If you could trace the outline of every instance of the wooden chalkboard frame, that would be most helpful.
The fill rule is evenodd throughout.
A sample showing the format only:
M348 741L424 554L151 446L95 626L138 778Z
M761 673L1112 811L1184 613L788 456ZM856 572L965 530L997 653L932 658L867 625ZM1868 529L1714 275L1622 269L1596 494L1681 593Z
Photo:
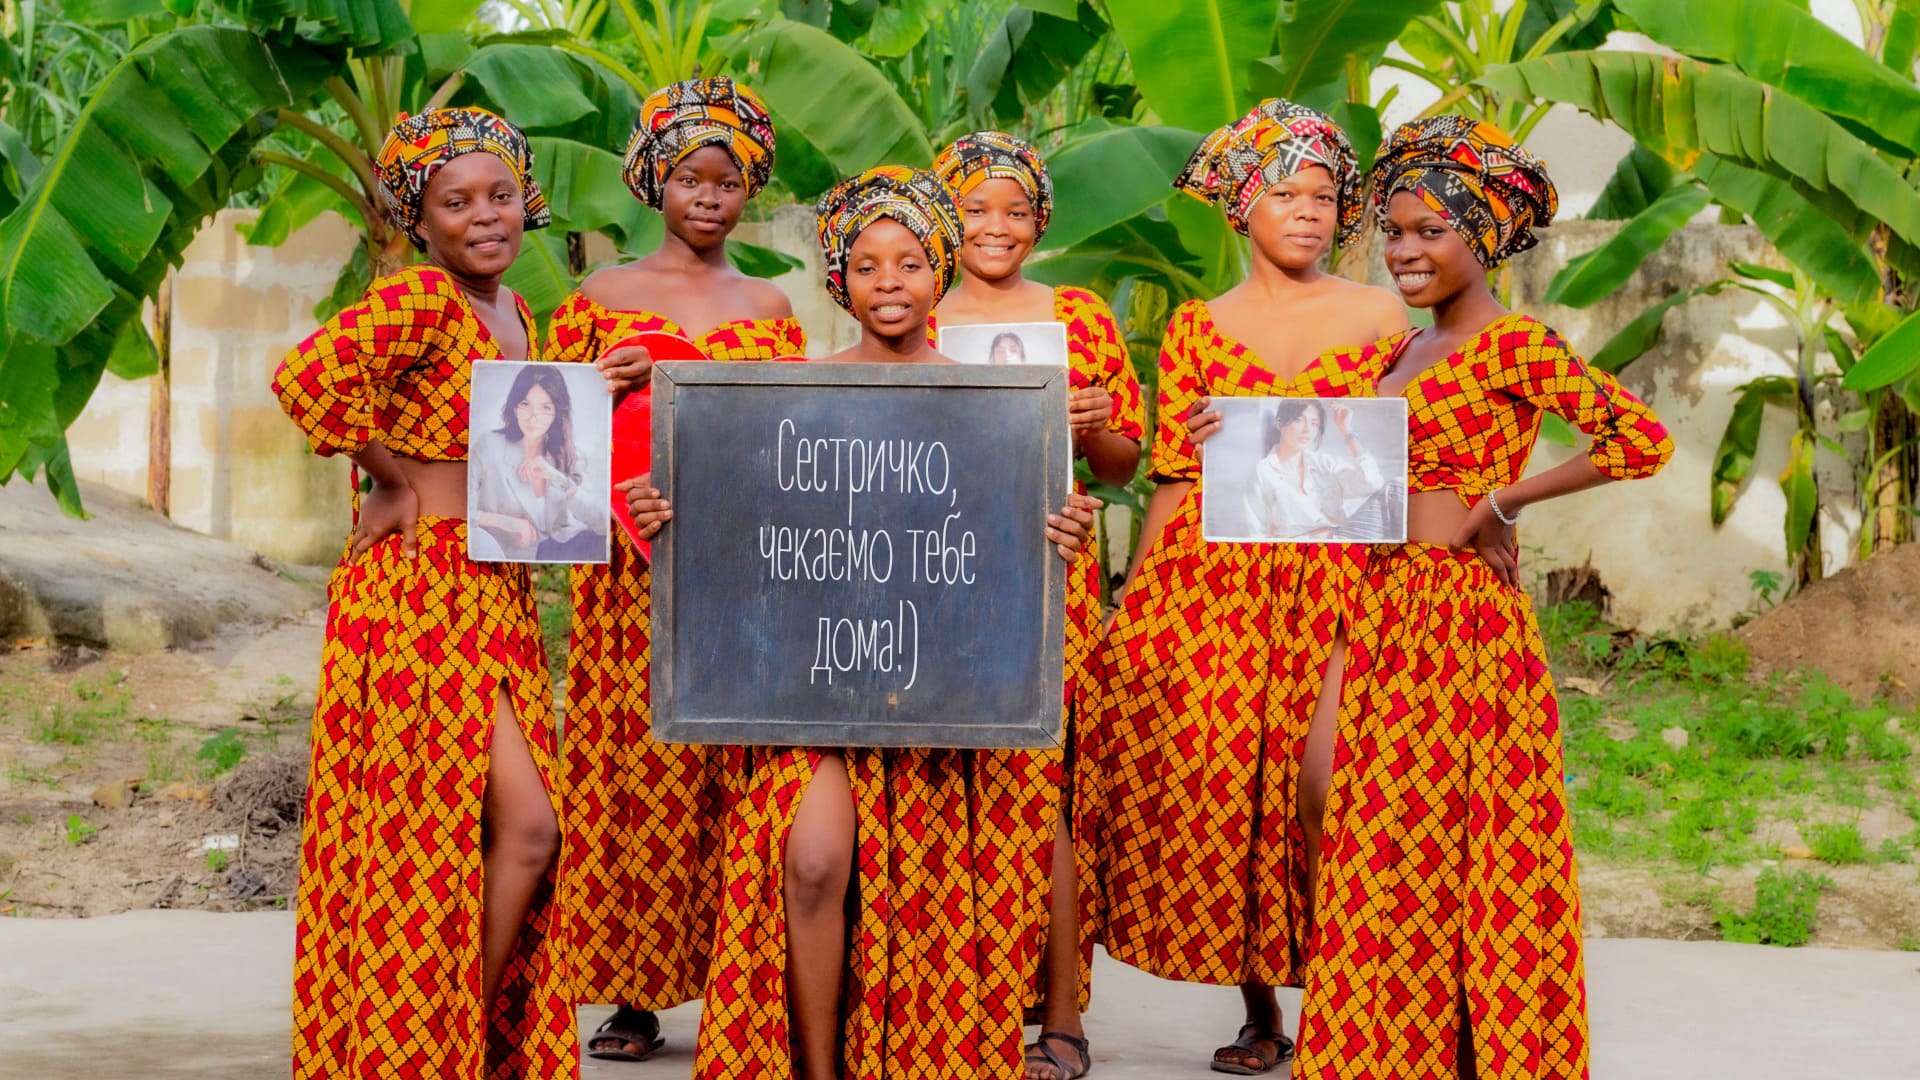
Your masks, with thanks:
M698 633L698 627L682 627L677 617L675 529L670 525L654 537L652 553L651 715L654 738L671 743L985 749L1048 749L1063 745L1065 599L1069 567L1047 543L1041 576L1047 594L1059 599L1043 606L1041 671L1059 675L1040 695L1034 715L1010 717L999 723L944 724L919 720L903 724L860 720L813 721L747 717L690 716L673 692L678 633ZM667 500L674 499L678 404L683 396L731 386L971 388L1041 395L1041 415L1061 418L1042 433L1045 500L1030 507L1035 537L1039 539L1045 515L1057 512L1073 489L1070 434L1066 420L1069 377L1065 366L900 365L868 363L723 363L678 361L657 363L653 369L653 483Z

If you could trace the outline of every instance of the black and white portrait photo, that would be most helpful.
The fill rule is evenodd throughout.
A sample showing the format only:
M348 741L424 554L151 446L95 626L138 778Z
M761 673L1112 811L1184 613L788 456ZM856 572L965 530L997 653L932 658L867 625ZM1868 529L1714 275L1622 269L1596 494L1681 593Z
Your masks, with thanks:
M936 350L957 362L965 364L1010 365L1035 364L1066 365L1068 360L1065 325L1057 322L1038 323L1000 323L953 326L940 325Z
M1407 427L1405 399L1215 397L1210 406L1222 414L1220 430L1204 444L1202 530L1204 539L1215 542L1368 543L1402 542L1405 538L1407 475Z
M605 563L609 559L611 398L602 375L590 364L484 361L472 364L468 490L469 554L474 560L540 563Z

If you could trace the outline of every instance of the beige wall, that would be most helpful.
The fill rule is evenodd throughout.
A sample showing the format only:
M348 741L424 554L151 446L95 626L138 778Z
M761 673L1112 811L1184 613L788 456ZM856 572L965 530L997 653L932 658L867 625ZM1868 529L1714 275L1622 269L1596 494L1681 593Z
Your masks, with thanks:
M175 276L172 330L172 516L176 523L286 561L323 565L338 556L348 526L347 465L343 460L317 458L307 452L303 436L282 412L268 387L272 372L287 350L313 328L312 307L329 293L354 241L354 231L341 217L325 215L275 248L251 247L241 239L234 226L254 219L254 211L220 211L189 247ZM77 476L142 496L147 487L149 379L130 383L108 376L68 435Z

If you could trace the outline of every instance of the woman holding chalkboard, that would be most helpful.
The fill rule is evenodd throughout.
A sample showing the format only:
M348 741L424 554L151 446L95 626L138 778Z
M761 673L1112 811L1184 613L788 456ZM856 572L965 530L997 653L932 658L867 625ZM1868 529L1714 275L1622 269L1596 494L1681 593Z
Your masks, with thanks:
M1092 292L1075 287L1053 287L1024 279L1021 267L1044 233L1053 205L1052 183L1042 159L1028 143L1001 132L983 131L961 137L936 156L933 169L949 187L961 212L964 234L959 251L962 281L941 300L936 314L943 325L1061 322L1066 327L1071 381L1069 417L1075 456L1086 460L1096 481L1121 487L1131 482L1139 461L1143 424L1141 393L1122 335L1107 304ZM1032 1080L1073 1080L1091 1065L1080 1016L1085 1007L1091 938L1081 944L1078 885L1071 834L1064 816L1057 822L1051 861L1051 904L1039 930L1045 935L1044 978L1027 990L1026 1006L1044 1006L1043 1034L1026 1051L1026 1076ZM1071 697L1099 629L1101 588L1096 545L1089 545L1068 580L1065 663L1069 690L1068 745L1071 756ZM1063 755L1048 755L1044 763L1052 786L1063 786ZM1017 335L1003 332L993 340L991 363L999 363L1003 338L1019 344Z
M701 995L718 897L721 823L746 773L743 753L733 748L659 744L651 738L648 698L651 585L647 564L623 530L616 530L608 565L575 567L565 746L565 808L575 842L570 849L572 947L580 977L580 1000L621 1005L587 1042L589 1057L641 1061L661 1046L655 1013ZM659 249L641 260L595 272L554 314L553 360L598 362L617 398L648 383L652 361L645 347L609 347L649 330L684 336L714 361L766 361L803 352L806 338L779 288L739 272L727 261L725 245L745 206L771 176L776 139L768 112L753 91L723 76L677 83L652 93L643 103L627 152L623 174L634 195L661 213L667 231Z
M795 748L755 751L751 785L727 825L721 911L694 1072L702 1079L940 1077L944 1080L1003 1080L1021 1071L1021 997L1033 965L1040 892L1029 884L1049 853L1053 800L1037 755L988 751ZM948 363L927 342L929 314L954 277L961 231L957 209L938 179L925 171L886 166L845 181L821 199L819 216L830 294L862 324L861 341L829 360L877 363ZM1079 557L1099 502L1075 493L1058 513L1034 523L1069 563ZM622 486L644 535L654 534L674 513L644 479Z
M525 136L509 122L479 109L438 109L403 120L386 136L377 163L390 214L427 260L384 277L291 352L273 375L274 393L320 454L349 455L370 484L357 495L351 545L332 576L303 822L293 978L293 1077L321 1080L378 1075L474 1080L506 1076L550 1080L579 1075L573 998L556 869L566 846L557 815L556 732L540 630L527 566L467 558L469 395L473 364L535 357L534 322L523 300L500 285L528 230L550 223Z
M1361 226L1360 176L1346 137L1324 114L1271 99L1204 140L1175 182L1177 189L1223 206L1231 226L1252 241L1248 278L1211 302L1190 301L1174 311L1162 346L1152 472L1157 483L1122 606L1088 676L1098 700L1081 725L1075 796L1076 830L1098 888L1095 932L1113 957L1167 979L1240 986L1246 1011L1236 1038L1211 1056L1215 1071L1251 1076L1279 1068L1292 1054L1272 987L1303 982L1320 814L1331 755L1333 709L1321 686L1339 686L1341 594L1358 572L1358 550L1344 546L1208 543L1200 535L1200 447L1222 421L1208 406L1211 396L1368 396L1374 374L1359 365L1359 347L1406 326L1404 307L1388 293L1323 273L1318 264L1332 246L1352 241Z

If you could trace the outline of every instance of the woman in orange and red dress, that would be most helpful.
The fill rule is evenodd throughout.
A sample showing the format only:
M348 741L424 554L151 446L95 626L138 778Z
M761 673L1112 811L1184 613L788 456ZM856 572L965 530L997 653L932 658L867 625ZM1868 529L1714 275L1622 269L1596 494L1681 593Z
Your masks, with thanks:
M1361 363L1360 346L1405 326L1404 309L1390 294L1321 272L1317 265L1330 248L1357 236L1362 210L1357 163L1344 135L1324 114L1271 99L1204 140L1176 182L1176 188L1223 205L1232 226L1253 241L1249 278L1214 301L1184 303L1173 314L1162 346L1152 472L1155 482L1132 578L1092 668L1075 779L1076 842L1086 851L1096 883L1095 932L1112 957L1164 978L1241 987L1246 1012L1236 1040L1214 1052L1210 1065L1217 1071L1254 1075L1278 1068L1292 1054L1272 987L1302 982L1318 812L1314 763L1331 758L1331 709L1320 708L1324 671L1337 685L1342 586L1358 572L1358 552L1351 546L1209 543L1200 536L1200 446L1222 422L1209 399L1220 396L1368 396L1374 374Z
M609 565L576 567L572 573L573 623L567 692L564 796L571 838L566 876L576 884L569 921L581 1002L612 1002L621 1006L587 1041L589 1057L639 1061L661 1046L656 1011L700 997L706 978L719 886L720 843L725 814L745 779L745 757L737 748L661 744L651 738L649 702L651 583L648 566L624 530L616 530ZM776 137L766 108L752 91L724 76L673 83L645 99L625 159L624 177L635 196L662 213L667 231L659 250L641 259L594 273L556 312L551 325L554 360L598 362L617 396L647 384L652 361L643 347L609 347L647 330L683 335L714 361L764 361L804 352L805 337L784 294L771 283L740 273L726 259L725 243L749 201L771 177Z
M701 1080L818 1080L940 1077L944 1080L1006 1080L1021 1069L1020 1001L1034 966L1041 891L1026 887L1026 871L1050 851L1052 820L1036 755L995 751L800 747L756 749L750 787L729 820L719 922L695 1066ZM861 342L828 360L882 363L948 363L927 342L927 319L955 272L962 229L950 195L927 171L882 166L845 181L822 198L818 215L831 295L862 324ZM1073 561L1083 546L1097 501L1075 494L1061 511L1035 523L1062 558ZM631 485L628 503L645 532L656 531L673 512L653 488Z
M375 281L365 295L296 347L274 374L274 391L319 454L348 454L371 485L359 496L350 547L332 577L303 827L293 994L293 1076L318 1080L410 1076L547 1080L578 1075L572 995L555 869L565 843L558 822L554 718L530 578L525 565L471 562L466 555L468 416L472 364L535 357L534 324L522 300L499 285L527 229L549 222L524 135L506 121L478 109L440 109L401 121L379 154L380 177L394 217L428 260Z
M1059 322L1065 327L1073 388L1068 401L1075 457L1086 461L1095 480L1115 486L1130 484L1138 464L1143 427L1141 393L1123 337L1107 303L1085 288L1049 286L1025 279L1020 269L1043 235L1052 210L1053 188L1043 160L1030 144L1003 132L983 131L961 137L938 154L932 169L952 191L963 221L960 283L943 298L937 312L941 325ZM1036 885L1051 891L1046 916L1036 928L1048 945L1024 1006L1041 1011L1042 1036L1026 1049L1029 1080L1068 1080L1084 1074L1091 1062L1080 1018L1089 988L1086 972L1092 942L1080 933L1080 898L1073 843L1062 798L1049 865L1036 868ZM1068 578L1065 665L1069 701L1063 729L1067 751L1042 755L1050 792L1063 788L1072 751L1072 699L1101 623L1101 572L1096 545L1089 545Z
M1496 127L1464 117L1438 116L1401 127L1374 168L1374 202L1387 242L1386 262L1408 303L1434 311L1433 327L1388 338L1370 349L1385 370L1377 392L1406 396L1410 423L1408 543L1374 548L1353 596L1317 922L1295 1076L1317 1080L1484 1078L1583 1080L1589 1073L1580 919L1555 698L1531 604L1518 583L1517 517L1531 503L1658 471L1673 453L1671 440L1653 413L1609 375L1594 369L1538 320L1503 309L1487 286L1487 271L1536 242L1530 230L1550 223L1558 198L1543 166ZM1593 437L1587 454L1521 479L1545 413L1562 415Z

